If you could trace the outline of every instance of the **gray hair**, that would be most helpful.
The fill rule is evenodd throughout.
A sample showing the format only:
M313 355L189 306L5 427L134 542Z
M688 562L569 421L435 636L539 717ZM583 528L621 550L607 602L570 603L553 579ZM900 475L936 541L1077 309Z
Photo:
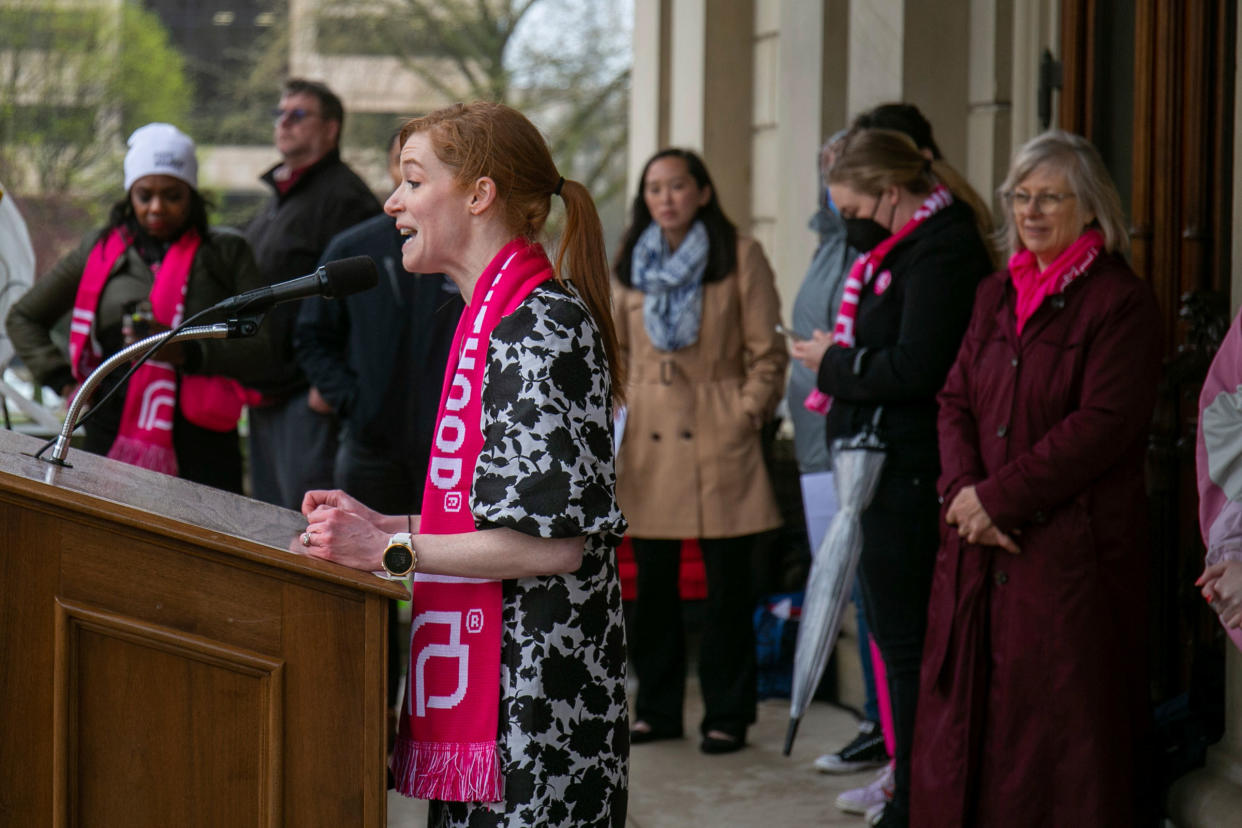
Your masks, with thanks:
M1129 248L1128 232L1119 194L1096 148L1086 138L1061 130L1053 129L1036 136L1018 149L1014 156L1007 176L999 191L1002 197L1015 188L1038 168L1046 165L1064 174L1077 200L1079 209L1094 214L1105 239L1105 250L1125 254ZM1012 210L1006 210L998 241L1004 244L1010 256L1022 249Z

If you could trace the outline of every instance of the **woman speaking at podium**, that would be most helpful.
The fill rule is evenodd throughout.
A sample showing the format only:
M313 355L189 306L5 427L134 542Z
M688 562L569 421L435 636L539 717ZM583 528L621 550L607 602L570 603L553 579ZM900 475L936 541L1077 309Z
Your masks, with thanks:
M429 824L440 826L620 826L625 823L628 755L624 628L614 550L626 525L615 502L612 432L612 390L619 387L616 336L611 319L608 269L598 215L586 188L559 175L541 135L523 115L501 104L454 105L408 123L402 131L401 169L404 180L384 206L404 236L403 265L410 273L447 273L467 302L449 358L420 516L381 516L339 491L310 491L302 504L309 524L300 541L308 553L360 569L413 575L410 674L392 766L398 789L405 795L432 800ZM565 203L565 226L555 267L537 241L555 195Z
M16 352L38 382L68 399L96 366L132 342L179 324L184 318L238 293L263 286L248 243L239 235L208 228L206 203L197 190L197 164L194 141L171 124L150 123L133 132L124 161L124 197L113 205L107 225L92 233L37 281L9 312L5 323ZM262 327L258 336L245 340L176 343L165 347L142 366L85 424L87 451L237 493L242 492L242 462L236 426L244 400L239 380L264 367L269 351ZM54 325L72 311L68 355L50 336ZM98 402L123 379L119 370L102 381L93 402Z

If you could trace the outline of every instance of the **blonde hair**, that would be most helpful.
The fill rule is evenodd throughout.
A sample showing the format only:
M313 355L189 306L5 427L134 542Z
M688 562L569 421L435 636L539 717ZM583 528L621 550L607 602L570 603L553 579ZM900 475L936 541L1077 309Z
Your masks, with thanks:
M1097 149L1084 137L1054 128L1030 140L1016 151L1007 176L999 191L1004 199L1039 167L1045 166L1064 174L1080 208L1095 215L1095 222L1104 233L1106 251L1124 254L1129 251L1129 236L1119 194ZM998 235L1010 255L1023 249L1012 211L1007 209L1003 226Z
M546 142L535 126L517 110L499 103L479 101L467 104L458 103L406 122L400 133L402 146L415 133L427 133L436 157L454 172L454 180L464 188L482 177L492 178L507 231L536 242L547 221L553 195L559 193L565 205L566 221L554 267L557 282L572 281L591 313L603 341L614 397L620 400L624 387L617 335L611 311L610 278L601 222L589 191L581 183L561 178Z
M991 256L996 259L990 242L993 232L992 215L985 202L963 177L944 160L928 159L906 133L885 129L859 129L850 134L828 174L829 183L846 184L861 193L878 196L887 188L897 186L917 195L929 194L939 182L944 184L956 199L966 203L974 214L976 224Z

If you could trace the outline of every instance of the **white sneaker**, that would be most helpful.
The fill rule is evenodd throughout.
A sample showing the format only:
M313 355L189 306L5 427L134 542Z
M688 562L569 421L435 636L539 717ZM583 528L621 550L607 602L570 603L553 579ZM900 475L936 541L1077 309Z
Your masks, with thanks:
M885 801L874 805L865 812L864 819L868 826L877 826L883 818L888 803Z
M872 781L865 786L843 792L836 798L836 806L844 812L853 814L866 815L872 807L885 804L894 794L894 766L890 761L876 776Z

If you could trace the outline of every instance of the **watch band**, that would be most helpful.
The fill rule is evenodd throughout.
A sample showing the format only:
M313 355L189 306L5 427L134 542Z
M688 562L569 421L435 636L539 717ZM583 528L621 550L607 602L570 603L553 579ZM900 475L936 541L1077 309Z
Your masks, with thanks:
M381 559L382 566L387 573L395 577L405 577L416 571L418 562L417 553L412 542L412 535L406 531L392 535Z

